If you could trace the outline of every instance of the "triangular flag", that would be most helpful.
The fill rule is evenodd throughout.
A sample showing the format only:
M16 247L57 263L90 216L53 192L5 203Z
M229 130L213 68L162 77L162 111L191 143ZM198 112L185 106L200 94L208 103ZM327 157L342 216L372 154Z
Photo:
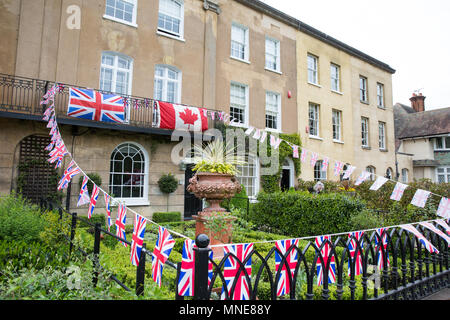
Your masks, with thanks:
M388 181L388 179L384 177L380 176L378 176L378 178L376 180L369 189L370 190L372 190L377 191L384 183Z
M439 252L418 230L413 226L409 224L405 225L400 225L400 227L414 234L418 239L425 247L430 253L439 253Z
M390 199L398 201L400 201L401 198L404 192L404 191L408 186L408 185L397 182L392 193L390 197Z
M88 203L90 202L90 198L87 186L88 180L89 180L88 177L84 176L80 190L79 196L77 204L77 207Z

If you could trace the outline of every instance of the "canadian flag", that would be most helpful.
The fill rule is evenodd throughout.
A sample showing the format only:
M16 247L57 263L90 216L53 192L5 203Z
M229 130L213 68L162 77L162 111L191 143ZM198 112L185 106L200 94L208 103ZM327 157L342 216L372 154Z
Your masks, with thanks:
M208 119L204 115L203 109L188 106L169 103L165 102L157 101L157 111L159 111L159 128L166 129L176 130L199 131L206 131L208 128Z

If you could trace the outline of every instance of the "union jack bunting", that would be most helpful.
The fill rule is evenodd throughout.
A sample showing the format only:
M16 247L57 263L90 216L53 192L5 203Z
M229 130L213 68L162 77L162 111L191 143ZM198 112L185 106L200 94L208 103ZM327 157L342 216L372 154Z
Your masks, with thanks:
M260 142L260 143L264 143L265 140L267 136L267 132L265 131L263 131L261 135Z
M55 142L51 141L49 145L44 149L47 151L51 151L53 149Z
M108 194L104 193L105 209L107 216L107 226L109 232L112 225L111 212L110 206L111 202L111 198Z
M347 235L350 239L348 247L351 258L352 259L355 266L355 276L360 275L362 272L362 258L361 251L360 251L363 247L364 243L362 240L364 233L364 231L359 231L355 232L352 232ZM349 260L348 265L348 274L350 277L351 271L351 263ZM359 242L359 248L357 245Z
M292 145L293 153L293 158L299 158L299 146L295 145Z
M89 204L88 213L88 219L90 219L91 218L96 205L99 194L99 188L94 183L92 193Z
M384 177L380 176L378 176L378 177L375 181L371 186L369 189L370 190L372 190L377 191L384 183L388 181L388 179Z
M318 159L318 154L314 152L311 152L310 164L313 168L314 167Z
M161 287L161 281L164 263L166 262L170 254L175 243L175 241L172 237L168 230L160 226L158 232L158 236L152 256L152 277L155 282Z
M328 157L324 157L322 164L321 171L327 171L329 164L329 159Z
M126 222L126 213L127 209L125 205L121 203L120 203L118 207L118 213L117 218L115 223L116 229L116 236L117 236L125 240L126 240L125 226ZM124 242L119 240L126 248L128 244Z
M343 169L344 163L340 161L335 161L334 170L334 175L337 176L341 173L342 169Z
M223 274L226 284L226 288L228 295L228 299L235 300L250 300L250 295L249 284L247 281L246 275L251 279L251 259L250 255L253 249L253 243L249 244L244 244L228 245L223 247L224 252L224 256L227 256L224 266ZM224 286L222 289L221 299L225 299L226 297ZM233 293L230 292L234 284L236 282ZM239 275L238 272L243 263L244 264Z
M178 282L178 296L193 296L194 294L195 265L195 253L194 249L196 246L194 240L186 239L183 246L181 268L179 277ZM213 273L213 265L211 261L209 261L208 266L208 284L209 286L212 279ZM213 256L213 251L211 250L208 257L212 260Z
M447 219L450 218L450 199L446 198L447 197L442 197L436 214Z
M252 138L257 140L261 138L261 131L260 129L256 129L256 130L253 136L254 137Z
M307 152L308 152L306 149L302 148L301 154L300 158L303 163L306 161Z
M409 224L407 225L400 225L401 228L406 230L412 233L418 238L419 242L423 244L426 249L431 253L439 253L439 252L418 230L413 226Z
M389 267L390 262L389 259L389 255L387 245L388 245L387 230L386 228L380 228L376 230L376 232L378 236L375 236L375 242L377 250L377 266L379 270L381 270L385 268L384 267L383 251L386 257L386 267ZM381 245L379 245L379 237L381 237Z
M253 131L255 128L250 126L245 132L246 135L250 135Z
M351 174L353 173L356 168L357 167L353 166L349 165L343 176L343 179L349 179Z
M74 176L81 172L80 168L78 167L74 161L75 160L72 160L69 165L67 169L65 171L63 176L60 181L58 185L58 190L61 190L67 188L68 185Z
M418 189L415 193L410 203L416 206L424 208L425 205L428 198L431 193L430 191L422 190L423 189Z
M279 138L272 135L270 137L270 144L274 149L278 149L279 146L282 140L282 139Z
M147 219L137 214L135 214L134 226L132 238L130 259L133 266L137 266L139 265L143 244L146 225Z
M90 198L89 193L87 187L88 179L85 175L82 181L82 185L80 189L79 198L78 197L77 207L88 203L90 202Z
M54 116L55 109L54 111L54 106L53 104L45 110L43 114L44 115L43 118L44 121L49 121L50 116L51 118L52 111Z
M76 88L69 88L69 101L67 115L73 117L97 121L119 123L123 123L124 121L125 110L123 97L115 95L101 93L93 90Z
M450 235L450 226L443 220L437 219L439 220L435 220L436 222L437 223L445 229L448 235Z
M68 155L68 151L61 139L55 146L53 150L49 153L49 157L48 162L50 163L54 163L56 162L55 168L60 168L61 166L62 160L67 153Z
M449 248L450 246L450 237L446 234L437 228L432 224L429 222L421 222L419 224L427 228L437 234L445 240L447 241Z
M391 195L390 199L398 201L400 201L401 198L404 192L404 191L408 186L408 185L397 182Z
M293 279L295 270L298 260L298 252L297 250L299 242L299 239L288 239L276 241L275 246L279 251L275 250L275 261L276 273L280 268L280 264L282 263L279 279L277 283L277 296L282 296L290 293L291 281L295 281ZM289 272L286 267L286 262L289 268Z
M336 270L334 254L330 256L331 252L331 248L330 244L331 240L331 236L319 236L315 238L315 244L318 251L320 248L320 253L323 259L324 265L322 265L322 261L319 257L316 263L317 275L317 286L323 285L324 277L324 269L328 267L328 283L336 283Z
M357 179L355 183L356 186L358 186L370 177L371 173L366 171L363 171Z

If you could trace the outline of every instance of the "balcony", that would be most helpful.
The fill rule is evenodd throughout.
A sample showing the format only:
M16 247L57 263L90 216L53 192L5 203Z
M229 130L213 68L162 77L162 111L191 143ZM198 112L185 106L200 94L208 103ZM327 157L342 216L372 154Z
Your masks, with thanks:
M57 83L63 86L61 90L55 95L55 107L58 123L76 126L80 126L151 134L168 135L172 135L172 130L160 129L154 121L159 116L154 109L154 99L134 96L122 95L128 102L125 112L125 122L120 124L110 123L76 118L67 116L67 112L70 87L84 88L86 87ZM53 86L54 82L39 79L35 79L4 74L0 74L0 117L38 121L42 121L43 113L47 106L39 104L43 96L47 90ZM208 117L208 128L215 128L218 120L212 120ZM109 92L94 89L103 93L111 93ZM211 112L216 110L207 109Z

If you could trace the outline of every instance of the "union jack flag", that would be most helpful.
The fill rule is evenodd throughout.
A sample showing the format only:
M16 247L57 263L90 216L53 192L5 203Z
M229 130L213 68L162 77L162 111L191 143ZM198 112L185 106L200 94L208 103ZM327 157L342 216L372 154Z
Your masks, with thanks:
M311 152L310 164L313 168L314 167L318 159L318 154L314 152Z
M350 176L354 171L357 168L354 166L349 165L343 176L343 179L347 179L351 177Z
M78 167L74 161L75 160L72 160L69 165L67 169L65 171L63 176L60 181L58 185L58 190L61 190L67 188L68 185L74 176L81 172L80 168Z
M142 250L147 219L137 214L135 214L134 226L132 238L131 249L131 253L130 258L132 265L137 266L139 265L140 258Z
M356 186L358 186L370 177L371 173L366 171L363 171L357 179L355 183Z
M76 88L70 88L69 92L70 94L68 109L67 115L74 117L91 120L107 122L120 123L124 123L124 101L122 97L117 95L105 94L93 90Z
M227 256L224 266L223 275L226 282L226 289L228 294L228 298L234 300L250 300L250 292L249 283L247 283L246 275L251 279L251 259L250 255L253 249L253 243L250 244L241 244L224 246L224 255ZM225 300L225 288L223 288L221 298ZM244 261L245 263L239 274L237 274ZM234 292L230 292L235 283Z
M99 194L99 188L94 183L92 193L90 200L88 211L88 219L90 219L91 218L96 205Z
M125 226L126 222L126 213L127 209L125 205L121 203L120 203L118 207L118 215L115 223L116 227L116 236L117 236L125 240L126 240ZM127 247L127 243L120 241L125 247Z
M331 251L330 244L331 240L331 236L319 236L315 238L315 244L318 251L320 248L320 253L323 260L324 265L322 265L322 261L320 255L316 265L317 271L317 285L323 285L324 275L323 269L328 269L328 283L336 283L336 274L335 259L333 254L330 258Z
M169 232L166 228L160 226L158 232L158 236L154 250L152 254L152 277L155 282L161 287L161 281L164 263L166 262L170 254L175 243L175 241Z
M348 247L350 254L352 260L355 266L355 276L360 275L362 272L362 257L361 253L364 243L362 239L364 232L365 231L359 231L355 232L352 232L347 235L350 239ZM348 266L348 274L350 277L351 271L351 263L349 259ZM359 248L357 245L359 242Z
M59 168L62 160L65 155L69 153L68 152L62 140L59 140L52 151L50 151L49 156L48 162L51 163L57 162L56 166Z
M443 232L437 228L432 224L429 222L421 222L420 224L425 227L442 237L443 239L447 241L449 248L450 246L450 237L448 236Z
M379 269L380 270L384 269L384 265L383 252L385 253L386 257L387 267L389 267L389 256L387 248L388 243L387 234L387 229L385 228L380 228L376 230L376 234L377 232L378 236L375 236L375 243L377 247L377 265ZM381 238L382 245L379 245L379 237Z
M275 260L276 272L278 272L281 262L282 264L279 279L277 285L277 296L281 296L290 293L290 287L293 280L295 269L297 265L298 259L298 252L297 250L299 242L299 239L288 239L276 241L275 245L278 250L275 251ZM289 272L286 267L286 262L289 268Z
M307 149L302 148L301 154L300 158L302 162L305 162L306 161L307 151L308 153Z
M104 193L105 206L105 210L107 214L107 226L109 232L112 225L111 212L110 206L111 198L108 194Z
M440 216L448 219L449 217L450 219L450 199L445 197L442 197L440 202L439 205L438 209L436 213Z
M327 171L329 164L329 158L327 157L325 157L322 163L321 171Z
M87 188L88 178L89 177L84 176L80 190L79 199L78 197L77 207L88 203L90 202L90 198L89 193Z
M450 226L448 224L447 225L448 221L447 219L447 224L444 220L437 219L439 220L435 220L437 224L438 224L445 229L448 235L450 235Z
M184 242L182 253L182 257L181 268L179 277L178 282L178 296L193 296L194 294L195 265L195 253L194 249L196 246L194 240L187 239ZM209 286L212 279L213 273L213 265L211 261L209 261L208 266L208 284ZM213 251L211 250L208 257L212 260L213 256Z
M419 242L423 244L426 249L431 253L439 253L439 252L431 243L431 242L426 239L414 226L410 225L400 225L400 227L412 233L418 238Z
M339 161L335 161L334 170L334 175L337 176L339 175L343 168L344 164L344 163Z

